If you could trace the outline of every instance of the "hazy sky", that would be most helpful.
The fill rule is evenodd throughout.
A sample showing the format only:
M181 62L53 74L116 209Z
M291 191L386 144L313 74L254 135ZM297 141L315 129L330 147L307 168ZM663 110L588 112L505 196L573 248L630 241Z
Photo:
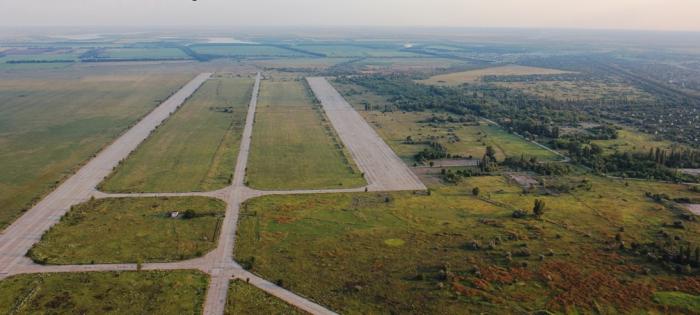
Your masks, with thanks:
M85 25L116 26L126 25L139 26L175 25L186 26L201 25L218 26L295 25L316 25L419 26L514 27L604 28L623 29L690 30L700 31L700 0L252 0L135 0L0 0L0 26L52 25L80 26Z

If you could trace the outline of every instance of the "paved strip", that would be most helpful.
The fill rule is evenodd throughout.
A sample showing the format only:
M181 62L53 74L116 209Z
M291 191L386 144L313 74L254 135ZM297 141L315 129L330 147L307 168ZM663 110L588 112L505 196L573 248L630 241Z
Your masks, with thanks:
M99 191L95 191L92 196L98 199L111 198L132 198L155 197L187 197L198 196L222 199L223 200L227 199L230 193L230 186L215 191L195 192L166 193L106 193Z
M227 208L219 239L219 246L205 257L211 261L210 284L204 306L204 315L219 315L224 313L230 280L232 275L228 268L234 266L233 251L240 205L246 199L244 189L245 170L246 170L258 97L259 93L261 75L258 72L255 82L243 132L236 164L230 193L227 200Z
M276 285L254 274L239 268L234 270L233 276L243 280L257 287L262 290L287 302L294 301L293 305L298 308L312 314L334 315L336 313L329 310L322 306L308 300Z
M317 98L321 103L327 115L345 146L347 147L351 155L369 183L368 189L372 191L423 190L427 189L420 180L379 136L357 111L356 112L324 77L308 77L307 81Z
M73 175L6 229L0 237L0 278L5 277L15 265L23 260L24 256L34 243L40 240L41 236L67 212L72 205L85 201L92 195L96 186L125 158L164 120L168 117L210 77L211 73L203 73L193 79L155 109L91 160Z

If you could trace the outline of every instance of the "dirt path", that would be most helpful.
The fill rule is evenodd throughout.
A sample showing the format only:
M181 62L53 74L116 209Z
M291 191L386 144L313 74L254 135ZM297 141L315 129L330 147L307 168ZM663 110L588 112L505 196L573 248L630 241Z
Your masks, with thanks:
M326 79L321 77L307 78L308 83L325 110L326 114L346 147L369 183L368 188L373 191L422 190L427 189L418 178L389 147L359 113L355 111Z

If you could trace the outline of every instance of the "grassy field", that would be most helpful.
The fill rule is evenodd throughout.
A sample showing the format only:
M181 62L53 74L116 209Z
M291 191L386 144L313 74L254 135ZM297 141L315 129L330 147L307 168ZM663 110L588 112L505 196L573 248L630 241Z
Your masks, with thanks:
M625 182L596 177L560 179L566 182L578 183L585 179L592 185L590 190L582 189L557 195L523 194L522 189L499 176L489 177L473 177L456 186L434 186L431 195L406 193L379 194L373 193L290 196L272 196L251 200L243 207L235 252L236 259L254 272L342 313L415 313L419 314L472 313L529 313L543 309L565 313L636 313L665 311L665 307L654 298L654 293L674 290L693 295L700 295L700 286L695 275L678 274L629 250L619 250L616 234L629 246L635 242L643 244L659 241L659 230L697 245L700 240L700 223L687 221L683 230L666 227L676 218L674 212L644 196L645 191L669 194L674 197L694 195L683 186L631 181ZM531 209L534 199L545 200L547 207L543 218L512 218L513 209ZM472 196L472 187L480 187L481 197Z
M182 192L215 190L229 185L235 165L241 136L251 95L253 79L248 78L218 77L209 80L184 104L182 108L160 127L99 187L105 191L126 192Z
M202 54L231 57L307 57L310 55L303 53L272 46L256 45L249 45L243 44L241 45L193 45L191 48L197 53Z
M601 146L605 151L605 152L610 154L616 152L647 152L653 148L658 148L667 150L671 150L675 146L672 142L665 140L657 140L651 135L625 128L618 131L618 138L609 140L593 140L592 143L595 143Z
M110 48L106 49L100 54L100 58L117 59L187 59L191 58L181 50L176 48L157 48Z
M116 198L92 200L76 206L64 216L58 224L52 227L30 251L28 255L36 262L51 264L123 263L134 262L163 262L187 259L200 256L214 248L218 238L218 233L225 211L225 203L219 200L201 197L180 197L164 198ZM194 210L194 217L188 218L184 215L187 210ZM171 218L170 214L175 211L181 214L176 218Z
M5 314L150 314L201 314L208 281L207 275L196 271L145 271L141 272L108 272L72 273L19 275L0 281L0 313Z
M0 80L0 229L4 228L41 196L53 188L60 181L74 172L79 165L88 159L188 81L192 76L186 73L165 75L150 73L146 71L135 74L101 75L87 75L77 72L67 71L59 75L52 75L50 79L16 79L8 78Z
M247 181L251 187L262 189L301 189L324 188L347 188L360 186L365 183L359 171L342 148L338 139L334 134L334 130L318 105L313 103L312 97L302 81L292 80L271 81L267 80L262 82L254 127L247 173Z
M437 141L443 144L450 154L476 158L481 158L484 154L487 146L492 146L496 151L496 157L501 160L508 156L519 157L523 155L530 157L536 157L541 160L560 160L557 155L485 121L480 121L478 125L474 123L444 123L440 124L425 122L435 114L427 112L384 112L380 111L388 102L381 97L356 86L349 86L335 83L335 86L343 93L345 97L375 129L378 133L403 160L410 164L414 162L413 156L427 147L426 145L405 143L406 138L410 136L415 142L428 141ZM367 101L379 110L365 111L362 105L362 101ZM439 114L444 117L448 114Z
M299 314L307 314L299 310L276 297L272 296L265 292L241 280L233 280L230 284L226 307L224 315L251 314L286 315Z
M482 69L459 72L445 74L434 76L428 79L419 81L419 82L427 84L446 85L458 85L466 83L475 83L480 81L481 77L489 75L540 75L559 74L568 73L565 71L535 67L512 65L502 66Z

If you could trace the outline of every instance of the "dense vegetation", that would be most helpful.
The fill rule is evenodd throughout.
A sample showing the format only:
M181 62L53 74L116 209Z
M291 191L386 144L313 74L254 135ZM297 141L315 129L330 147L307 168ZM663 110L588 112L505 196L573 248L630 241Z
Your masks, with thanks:
M581 102L573 101L563 104L552 99L541 98L505 88L488 85L463 85L459 87L431 86L413 82L409 76L393 75L346 76L339 79L339 83L352 84L366 88L385 97L397 109L405 111L417 111L426 110L447 112L468 117L472 115L481 116L497 121L508 131L520 134L526 137L550 141L554 148L566 149L573 160L597 172L629 177L649 178L673 181L697 181L691 176L677 173L673 168L694 168L698 166L699 152L692 150L681 150L669 152L662 151L653 157L637 152L616 152L611 155L604 155L601 147L589 142L593 140L609 140L618 138L617 129L609 124L594 125L574 134L562 135L561 127L575 125L584 120L589 120L602 116L577 109ZM511 157L506 164L515 168L535 171L547 174L560 174L568 171L558 166L544 165L524 159L517 160ZM420 162L431 159L447 157L447 152L441 148L439 143L429 142L427 148L415 155L415 159ZM616 104L622 100L602 100L602 103ZM439 115L433 119L440 123Z

